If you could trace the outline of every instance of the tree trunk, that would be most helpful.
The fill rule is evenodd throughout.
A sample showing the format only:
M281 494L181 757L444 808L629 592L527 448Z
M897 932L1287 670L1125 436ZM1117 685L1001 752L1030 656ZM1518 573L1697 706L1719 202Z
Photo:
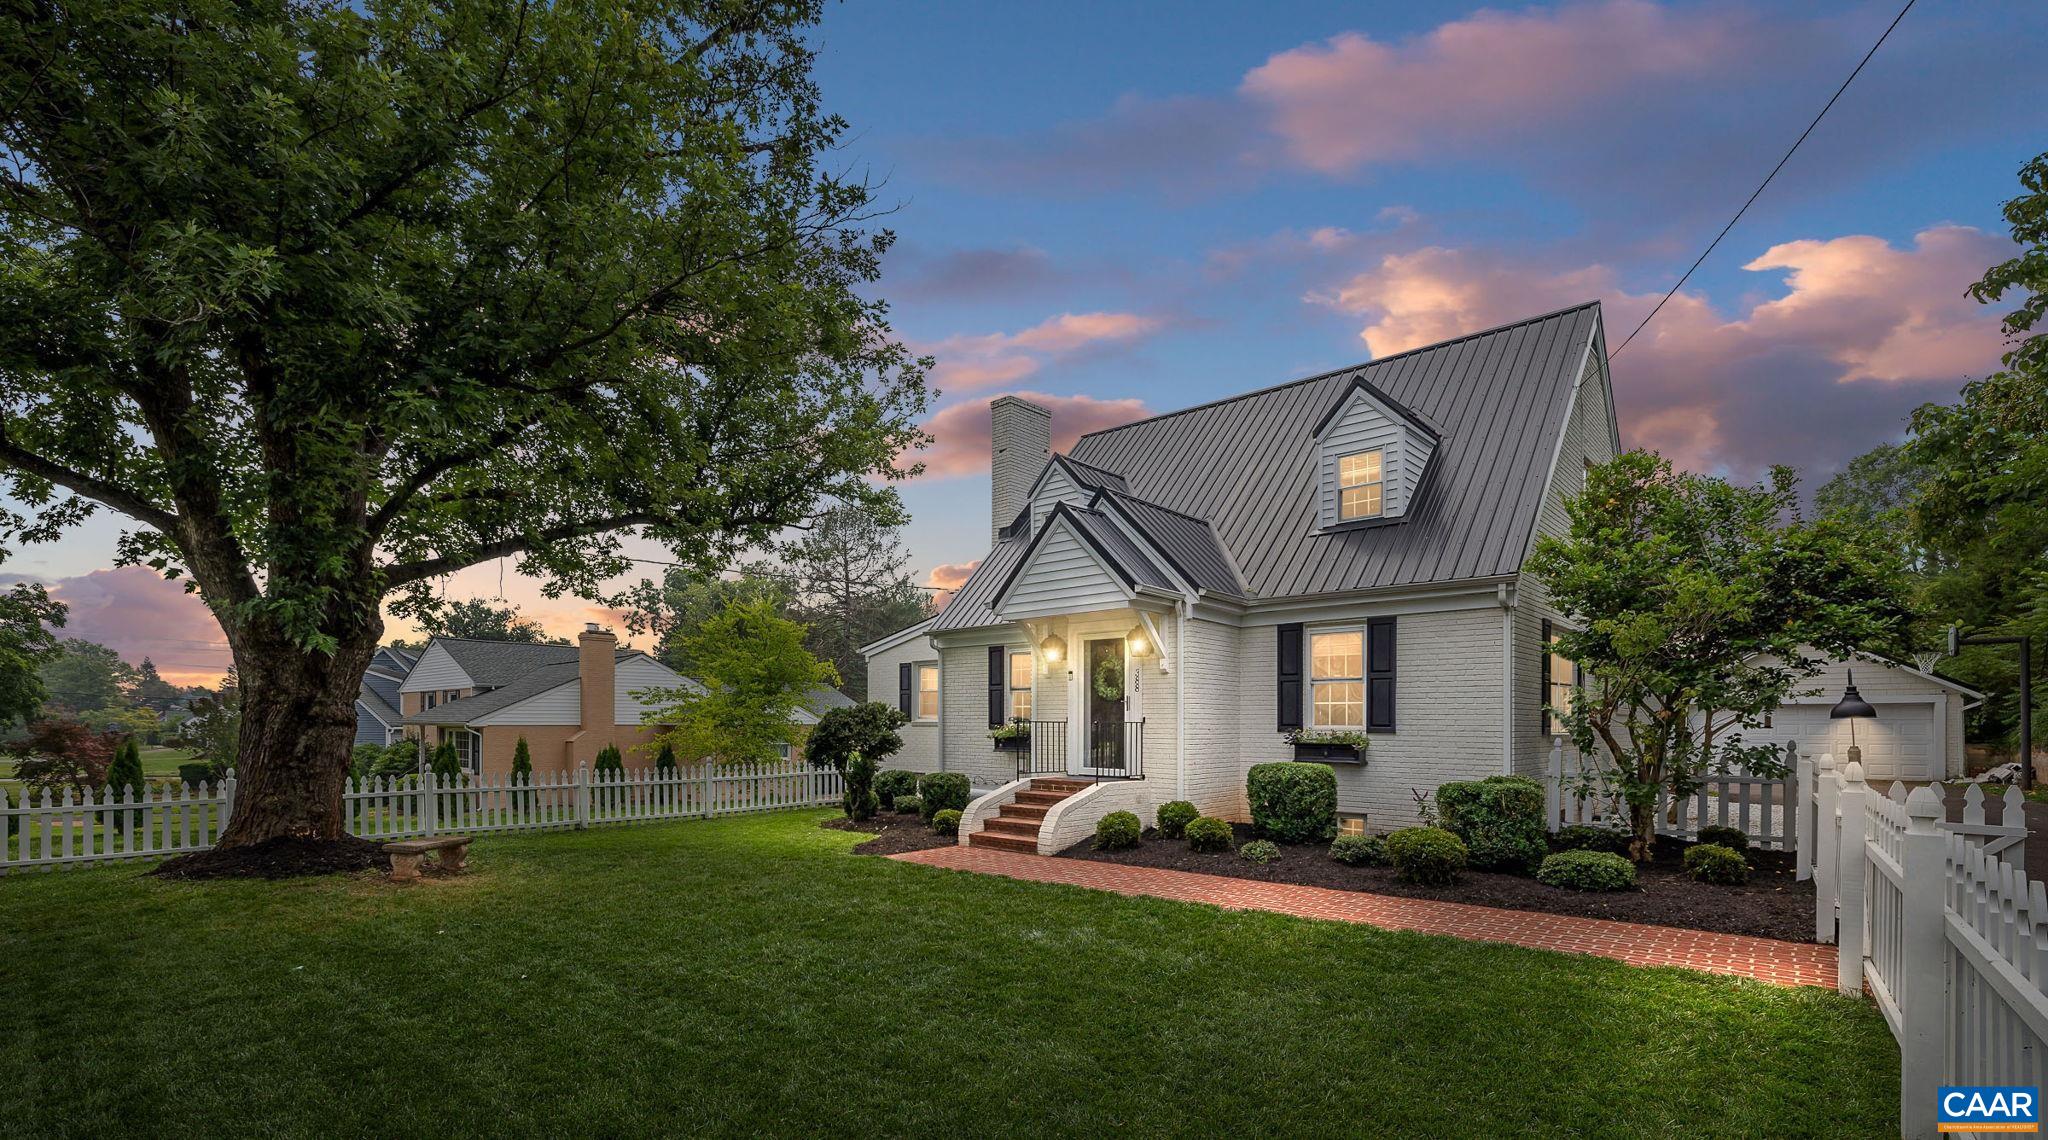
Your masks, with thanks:
M345 638L334 654L306 650L281 639L252 636L236 640L235 657L241 691L241 720L236 765L237 784L232 819L217 846L223 849L250 845L281 837L335 841L345 837L342 793L350 765L356 721L353 701L382 631L382 620L373 617L369 625Z

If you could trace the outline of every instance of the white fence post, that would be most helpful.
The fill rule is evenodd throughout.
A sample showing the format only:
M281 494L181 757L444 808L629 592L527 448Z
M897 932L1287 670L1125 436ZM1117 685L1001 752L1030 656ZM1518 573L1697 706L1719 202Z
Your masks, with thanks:
M575 774L575 827L581 829L586 827L590 818L591 802L590 770L587 765L579 764Z
M1863 989L1863 971L1867 929L1865 886L1867 863L1865 848L1868 825L1864 800L1868 793L1860 762L1851 760L1845 768L1837 802L1840 821L1836 877L1837 895L1838 988L1842 993L1860 995Z
M1563 795L1563 783L1564 779L1562 737L1553 736L1550 754L1549 772L1550 776L1546 788L1546 810L1547 830L1557 832L1562 825Z
M1816 896L1816 941L1825 945L1836 941L1838 890L1837 874L1841 847L1839 814L1837 800L1840 784L1831 752L1819 756L1816 775L1814 850L1816 858L1814 875Z
M1899 914L1900 964L1895 996L1899 1012L1899 1042L1901 1053L1901 1126L1904 1137L1935 1136L1937 1087L1945 1074L1949 1000L1945 919L1947 835L1935 825L1946 817L1945 803L1932 787L1917 788L1905 799L1908 822L1901 849L1903 880Z
M219 822L219 833L224 833L231 819L236 795L237 777L235 768L229 768L220 783L222 801Z
M417 817L425 835L434 835L439 827L437 797L435 793L438 785L438 778L432 769L427 769L421 772L417 784L419 791Z
M1814 760L1810 756L1794 753L1794 775L1796 783L1796 799L1790 819L1796 821L1796 880L1801 881L1812 879L1814 872L1815 833L1817 829L1813 815L1816 790L1816 772Z

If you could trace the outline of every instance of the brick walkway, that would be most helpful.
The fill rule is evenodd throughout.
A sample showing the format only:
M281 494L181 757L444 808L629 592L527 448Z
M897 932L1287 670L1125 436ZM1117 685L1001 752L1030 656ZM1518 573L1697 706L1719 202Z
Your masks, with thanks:
M897 860L951 869L1237 909L1268 911L1312 919L1349 922L1571 953L1591 954L1641 966L1675 966L1787 985L1833 986L1836 979L1836 951L1830 946L1357 892L966 847L947 847L893 855Z

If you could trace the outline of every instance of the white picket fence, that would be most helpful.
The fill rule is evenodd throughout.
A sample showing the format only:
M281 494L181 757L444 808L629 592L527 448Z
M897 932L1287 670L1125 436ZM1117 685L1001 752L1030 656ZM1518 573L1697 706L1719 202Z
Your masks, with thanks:
M1801 805L1812 824L1811 864L1803 844L1800 871L1816 882L1816 935L1838 944L1838 986L1845 993L1871 993L1901 1047L1901 1132L1906 1137L1936 1136L1936 1088L1946 1085L2048 1085L2048 889L2025 874L2024 798L2016 788L2004 793L2001 823L1988 823L1982 786L1967 789L1962 821L1951 823L1940 792L1925 786L1908 793L1900 782L1883 796L1866 786L1859 763L1837 770L1830 755L1814 766L1811 797Z
M513 777L464 777L445 785L431 773L348 782L343 795L347 831L366 838L397 838L458 831L466 833L572 828L603 824L695 818L839 803L844 787L840 773L795 761L593 773L588 767L516 781ZM12 808L0 807L9 840L0 849L0 873L169 855L212 847L231 817L237 780L231 770L219 784L169 785L139 792L126 789L42 794Z
M1720 773L1705 777L1691 796L1673 797L1667 789L1660 791L1656 815L1658 835L1693 841L1702 827L1719 825L1738 828L1750 837L1751 846L1788 851L1797 847L1800 803L1796 746L1790 746L1793 772L1782 778ZM1627 828L1630 820L1626 805L1597 762L1566 749L1561 740L1554 740L1546 783L1548 798L1546 816L1551 830L1578 824Z

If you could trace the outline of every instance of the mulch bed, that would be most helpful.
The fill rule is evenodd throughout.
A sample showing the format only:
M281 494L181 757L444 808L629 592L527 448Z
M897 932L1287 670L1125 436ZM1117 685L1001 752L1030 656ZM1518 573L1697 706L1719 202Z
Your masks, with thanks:
M1469 870L1453 887L1428 887L1399 881L1390 868L1353 868L1329 859L1324 846L1282 846L1282 857L1266 865L1249 864L1233 854L1192 853L1184 842L1156 839L1148 829L1147 837L1136 849L1114 852L1093 851L1090 839L1059 853L1064 857L1372 893L1807 942L1813 941L1815 904L1813 883L1796 881L1792 856L1770 851L1749 851L1752 873L1748 884L1736 888L1698 883L1684 875L1681 860L1686 844L1660 840L1653 861L1638 867L1638 889L1621 892L1580 892L1544 886L1532 877ZM1236 846L1253 838L1250 825L1233 825Z
M209 849L165 860L151 873L159 878L190 880L241 878L280 879L371 870L388 873L391 859L381 851L382 842L352 837L329 841L280 837L243 847Z
M867 821L855 821L842 817L825 820L819 825L827 829L872 834L876 837L853 847L854 853L864 855L890 855L957 845L957 837L937 834L915 814L904 815L884 812Z

